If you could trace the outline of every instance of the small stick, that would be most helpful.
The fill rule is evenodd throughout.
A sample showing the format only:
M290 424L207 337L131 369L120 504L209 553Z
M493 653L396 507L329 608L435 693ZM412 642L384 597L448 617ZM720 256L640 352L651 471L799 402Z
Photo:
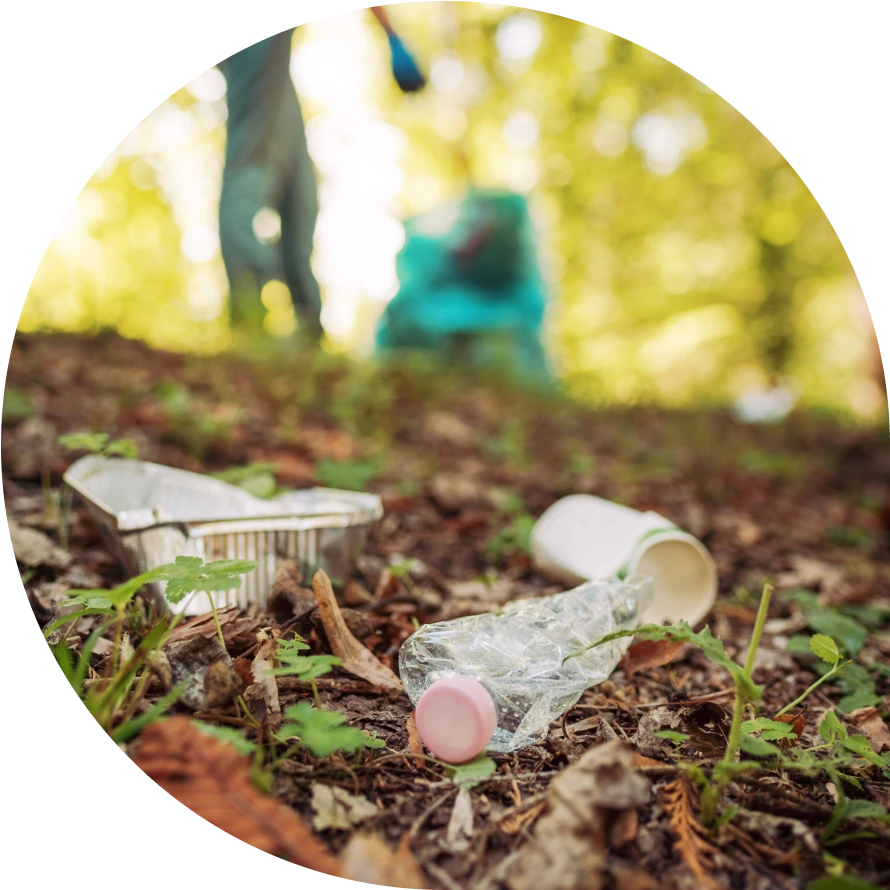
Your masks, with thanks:
M665 706L678 705L690 705L708 701L729 695L735 692L735 688L727 688L692 699L677 701L664 701L634 705L635 709L648 709Z
M408 833L408 837L412 839L416 836L428 818L454 793L458 790L457 786L453 786L443 795L426 808L412 825Z

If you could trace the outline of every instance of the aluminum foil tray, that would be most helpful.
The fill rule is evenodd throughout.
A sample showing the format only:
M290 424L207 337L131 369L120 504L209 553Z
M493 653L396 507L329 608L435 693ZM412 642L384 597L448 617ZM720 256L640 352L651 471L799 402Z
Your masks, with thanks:
M206 562L221 559L249 559L257 562L257 569L243 577L241 588L214 595L215 604L245 607L251 603L265 604L279 561L295 559L308 571L321 567L333 578L347 578L365 542L369 524L383 516L381 498L373 494L318 488L289 492L268 500L260 499L237 487L211 477L136 460L87 456L72 464L63 479L78 494L103 537L128 571L135 574L173 561L177 555L198 555ZM191 596L186 613L199 614L210 610L206 595ZM161 583L151 592L163 603ZM182 610L184 603L171 609Z

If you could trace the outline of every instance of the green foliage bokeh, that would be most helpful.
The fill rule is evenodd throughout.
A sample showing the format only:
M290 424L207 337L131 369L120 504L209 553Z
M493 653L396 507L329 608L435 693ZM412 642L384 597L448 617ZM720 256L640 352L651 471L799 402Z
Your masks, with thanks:
M528 190L540 229L542 261L552 293L547 336L551 354L569 390L584 399L612 401L653 400L670 406L727 400L747 388L790 378L808 402L871 415L885 407L869 362L873 331L846 254L813 196L769 141L727 103L687 73L635 44L568 19L486 3L421 3L392 8L392 18L432 75L424 93L405 98L390 79L385 41L366 12L345 15L297 29L296 54L320 40L361 31L361 115L403 133L397 153L402 185L389 211L396 218L428 210L474 183ZM224 98L184 88L141 125L175 135L149 143L134 132L87 185L42 261L19 327L85 330L108 326L166 348L215 351L228 344L224 277L217 249L188 260L182 248L189 225L207 232L213 224L224 139ZM352 327L333 338L332 349L349 349L366 336L383 304L357 294ZM177 199L177 180L197 166L205 182L191 206ZM310 91L301 97L309 130L331 110ZM322 287L329 298L334 286L320 273Z

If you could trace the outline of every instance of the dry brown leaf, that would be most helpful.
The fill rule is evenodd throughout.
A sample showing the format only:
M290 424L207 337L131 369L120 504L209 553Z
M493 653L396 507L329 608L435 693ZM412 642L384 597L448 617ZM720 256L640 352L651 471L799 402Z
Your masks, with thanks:
M447 827L445 845L451 853L463 853L469 848L473 833L473 824L474 816L472 799L469 788L464 785L460 787L453 806L451 816Z
M844 570L838 566L819 560L795 554L790 557L792 568L777 575L776 580L776 588L785 588L802 587L811 589L818 587L824 595L830 598L841 596L848 587Z
M629 647L620 664L628 679L639 671L663 666L674 660L686 643L682 641L665 640L645 640L634 643Z
M433 411L424 419L423 430L424 434L434 442L449 444L460 447L464 447L472 445L476 438L476 431L461 418L454 414L444 411Z
M237 607L226 607L217 611L220 624L226 644L230 646L236 637L256 631L260 624L259 619L248 617ZM192 618L176 627L168 638L168 642L177 642L186 640L196 636L212 637L217 635L216 625L211 612Z
M890 729L879 713L877 708L872 707L855 710L848 715L848 719L869 739L875 752L879 754L885 750L890 750Z
M168 639L168 643L180 642L196 636L203 636L210 637L216 635L216 626L214 622L212 613L207 613L195 616L180 624L170 633ZM220 625L224 630L228 623L240 611L234 607L224 607L217 610Z
M488 490L482 482L463 473L443 473L436 474L430 485L430 491L433 499L442 510L448 512L457 512L466 507L474 505L485 505L488 501Z
M395 691L404 691L401 682L395 673L378 661L370 651L354 637L347 627L339 606L336 601L330 580L324 571L318 570L313 579L313 589L318 605L320 616L333 654L342 660L344 670L367 681L380 688Z
M356 447L354 442L347 432L341 430L305 427L299 431L299 444L309 452L312 458L317 460L325 458L340 462L353 460L356 453Z
M424 762L423 758L424 754L424 748L416 726L415 711L412 711L407 720L407 730L409 747L411 751L415 756L414 763L419 768L423 767Z
M380 886L406 888L410 890L425 890L429 885L410 849L407 834L403 839L398 848L394 851L381 839L373 835L363 834L355 834L341 853L341 862L344 876L352 880Z
M614 861L611 865L610 871L615 885L615 890L659 890L659 882L651 875L639 868L620 861Z
M674 748L672 744L656 734L663 731L683 731L682 718L679 709L664 706L646 711L640 720L635 733L630 739L640 753L645 757L671 761L674 757Z
M598 890L602 885L610 832L620 812L635 809L649 801L650 783L636 770L633 751L626 743L616 740L590 749L552 782L546 800L548 810L537 823L532 840L525 844L505 881L511 890Z
M330 852L320 844L295 812L283 803L262 794L249 779L250 761L230 745L203 732L188 717L176 716L148 726L133 745L133 760L153 780L176 799L200 816L233 836L266 852L285 857L298 864L336 876L344 876L344 870Z
M20 525L11 517L7 516L12 544L16 561L23 565L33 568L44 566L59 568L63 568L69 565L72 560L71 554L57 545L45 534L37 530Z
M281 708L279 700L277 680L271 673L274 667L276 643L276 637L261 630L256 636L259 646L252 665L252 673L254 684L261 693L265 709L265 721L274 728L280 723Z
M598 729L602 719L599 715L594 715L593 717L585 718L573 724L557 728L552 731L551 735L556 738L563 736L573 739L576 734Z
M347 605L355 607L366 605L374 600L374 595L363 586L360 582L351 579L346 582L344 589L344 600Z
M499 828L507 834L516 834L521 830L530 826L544 810L547 803L543 800L523 811L513 812L501 819L498 823Z
M705 890L720 890L719 886L710 875L714 868L708 858L717 850L704 839L704 831L697 819L693 808L694 792L689 779L683 775L664 786L660 794L661 803L668 814L671 828L676 838L674 848Z
M253 683L252 662L243 656L239 656L233 660L233 668L239 680L240 688L240 694L244 694L245 690Z
M387 566L381 570L374 592L373 598L379 600L392 595L396 593L401 586L401 581Z
M658 760L636 753L634 759L636 765L642 768L646 767L653 768L665 768L665 762Z
M313 818L313 826L318 832L330 828L348 830L378 813L377 807L361 795L353 795L338 786L332 786L313 781L311 788L312 794L312 807L316 814Z
M794 715L788 714L773 717L774 721L785 723L790 725L792 731L795 735L796 739L790 737L779 740L780 747L787 748L799 741L805 729L805 720L802 713Z
M609 831L609 845L610 849L618 849L634 840L637 836L639 825L639 817L636 810L624 810L618 814Z

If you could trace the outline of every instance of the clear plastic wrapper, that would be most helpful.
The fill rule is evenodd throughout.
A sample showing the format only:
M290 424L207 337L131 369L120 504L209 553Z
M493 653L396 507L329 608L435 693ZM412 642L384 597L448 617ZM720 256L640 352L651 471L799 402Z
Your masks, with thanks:
M551 724L577 702L584 690L607 679L629 645L630 637L590 648L591 644L611 632L636 628L652 599L652 578L636 574L625 580L611 579L589 581L570 591L548 597L511 601L501 611L425 625L403 643L400 652L400 675L407 693L415 703L439 680L457 675L477 680L493 700L497 724L486 749L495 752L509 752L544 739Z

